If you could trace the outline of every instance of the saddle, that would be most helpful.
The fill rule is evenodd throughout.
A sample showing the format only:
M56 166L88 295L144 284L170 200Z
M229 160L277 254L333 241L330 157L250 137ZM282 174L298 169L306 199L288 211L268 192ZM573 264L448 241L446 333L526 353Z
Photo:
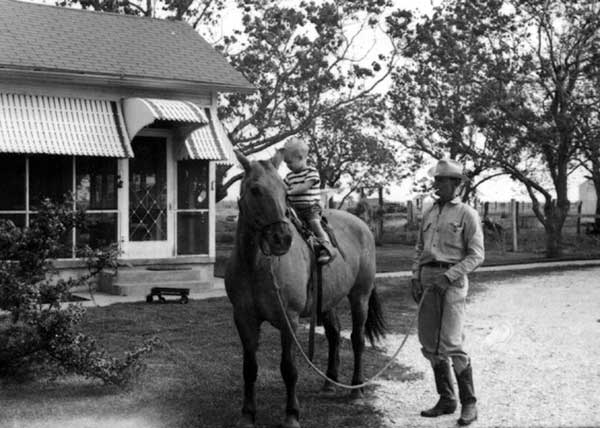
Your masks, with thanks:
M309 348L309 353L311 361L314 354L314 329L315 325L322 326L322 293L323 289L322 272L323 265L317 262L317 256L323 247L323 243L315 234L310 226L303 222L291 206L289 209L289 216L290 220L299 233L303 238L311 251L315 256L311 272L311 276L307 284L307 306L302 316L310 315L311 319L310 327ZM321 224L324 230L328 235L332 245L342 254L333 229L329 224L326 217L322 215L321 220Z
M314 254L318 254L323 247L322 241L315 234L310 226L300 218L292 207L289 207L289 216L290 220ZM322 215L321 220L321 224L324 230L328 235L332 245L340 251L341 251L337 242L334 230L330 225L326 217Z

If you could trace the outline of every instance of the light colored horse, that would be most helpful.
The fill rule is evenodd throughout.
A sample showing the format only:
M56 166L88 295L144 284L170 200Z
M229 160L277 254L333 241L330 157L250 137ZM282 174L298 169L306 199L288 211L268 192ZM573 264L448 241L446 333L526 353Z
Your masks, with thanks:
M292 332L288 327L276 293L279 286L285 310L295 333L301 316L308 315L311 303L307 291L315 261L314 255L297 230L289 221L285 186L277 171L282 157L278 154L268 161L250 161L241 154L236 153L245 173L241 185L235 247L229 260L225 276L225 287L233 308L234 319L243 347L243 366L244 388L242 413L238 426L254 428L256 411L255 388L258 367L256 355L261 324L266 321L280 330L282 351L280 368L287 392L286 415L281 427L299 428L299 405L296 392L298 374L294 359ZM354 356L353 386L363 383L362 357L366 335L372 343L384 334L384 322L379 301L374 287L375 269L375 245L373 237L366 224L356 217L343 211L331 210L326 215L335 232L340 251L332 262L323 267L322 314L329 350L327 376L337 382L339 363L340 324L335 308L345 295L349 298L352 316L352 344ZM360 395L361 390L353 390L352 396ZM326 381L324 388L331 389L332 385Z

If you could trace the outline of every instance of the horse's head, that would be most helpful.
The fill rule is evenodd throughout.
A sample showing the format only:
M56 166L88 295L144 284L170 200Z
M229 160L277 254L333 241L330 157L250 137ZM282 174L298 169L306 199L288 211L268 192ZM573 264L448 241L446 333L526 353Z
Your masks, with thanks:
M282 155L278 152L271 160L250 161L242 154L236 151L236 155L244 170L244 177L241 184L239 204L240 214L240 221L244 221L259 237L259 245L264 254L284 255L289 250L292 240L292 229L287 215L286 188L277 170L282 160Z

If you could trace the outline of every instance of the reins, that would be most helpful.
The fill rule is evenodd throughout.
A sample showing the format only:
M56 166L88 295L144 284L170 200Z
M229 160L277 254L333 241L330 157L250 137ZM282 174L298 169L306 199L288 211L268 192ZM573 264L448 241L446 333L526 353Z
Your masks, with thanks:
M300 351L301 354L308 364L319 376L336 386L349 390L360 389L372 383L380 376L394 363L396 358L404 346L408 338L410 331L413 327L418 316L419 311L425 296L427 289L425 289L418 305L416 313L412 319L407 331L401 343L386 365L370 378L361 384L353 385L344 384L336 381L330 378L311 361L305 352L297 337L287 314L281 294L281 289L278 283L275 275L273 271L273 265L271 262L270 267L270 271L273 281L279 303L288 327L292 335L294 341Z

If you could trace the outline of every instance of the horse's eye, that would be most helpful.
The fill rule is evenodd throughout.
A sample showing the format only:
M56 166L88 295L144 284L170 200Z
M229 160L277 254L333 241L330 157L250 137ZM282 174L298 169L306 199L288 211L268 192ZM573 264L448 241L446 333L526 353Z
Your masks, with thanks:
M256 186L252 186L251 188L250 186L250 191L253 196L257 197L261 195L261 192L260 187Z

